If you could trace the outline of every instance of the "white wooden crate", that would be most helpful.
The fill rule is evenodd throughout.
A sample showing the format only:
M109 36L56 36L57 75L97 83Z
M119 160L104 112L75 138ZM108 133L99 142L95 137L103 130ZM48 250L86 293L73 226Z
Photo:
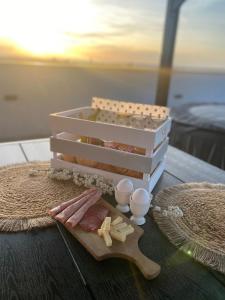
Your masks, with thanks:
M138 104L105 99L94 98L92 102L92 107L84 107L71 110L50 115L51 130L53 135L50 140L51 150L54 154L53 158L51 161L52 167L59 168L75 168L82 172L98 174L110 179L117 183L121 178L128 177L123 175L99 169L93 168L62 160L56 153L60 153L79 156L86 159L132 170L143 173L143 178L138 178L130 177L136 187L144 187L148 190L151 191L157 182L164 169L163 159L167 149L168 144L168 140L167 136L169 132L171 124L167 108L149 105ZM145 155L141 155L85 143L80 143L79 136L85 136L139 147L145 149ZM88 118L97 108L100 113L96 121L89 120ZM148 127L149 122L156 123L157 127L153 129ZM126 115L129 117L119 119L116 115ZM125 124L122 122L127 122L132 123L132 126ZM103 118L111 118L109 122ZM132 117L135 116L141 116L140 118ZM157 120L153 122L152 119Z

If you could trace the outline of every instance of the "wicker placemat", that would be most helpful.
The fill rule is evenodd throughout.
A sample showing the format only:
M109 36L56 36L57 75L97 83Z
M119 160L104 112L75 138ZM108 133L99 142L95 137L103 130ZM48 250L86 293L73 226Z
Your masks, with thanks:
M54 224L53 220L47 214L48 209L54 206L54 204L67 200L81 193L85 188L76 186L72 180L62 181L52 179L48 177L49 163L28 163L0 168L0 231L20 231L40 227L45 227Z
M210 267L225 274L225 185L204 183L192 183L188 184L183 184L168 188L158 193L154 201L155 205L159 206L161 210L158 208L153 211L154 218L162 231L169 239L172 243L189 255L205 265Z

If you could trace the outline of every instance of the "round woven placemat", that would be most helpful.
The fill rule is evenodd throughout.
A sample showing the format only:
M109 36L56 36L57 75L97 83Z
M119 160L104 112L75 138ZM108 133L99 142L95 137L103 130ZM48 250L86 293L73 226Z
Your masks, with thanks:
M66 181L60 181L51 179L48 177L49 163L30 163L28 164L14 165L0 168L0 231L17 231L28 230L33 228L50 226L54 224L54 222L48 215L48 210L58 203L69 199L81 193L84 189L83 187L79 187L74 184L72 180ZM33 170L40 170L35 175L31 175Z
M168 188L158 193L154 200L154 204L161 207L161 212L155 211L153 213L155 220L162 231L169 239L172 243L189 255L205 265L212 267L212 268L225 274L225 185L204 183L191 183L189 184L183 184ZM167 216L163 215L163 210L168 210L168 206L178 206L183 212L183 217Z

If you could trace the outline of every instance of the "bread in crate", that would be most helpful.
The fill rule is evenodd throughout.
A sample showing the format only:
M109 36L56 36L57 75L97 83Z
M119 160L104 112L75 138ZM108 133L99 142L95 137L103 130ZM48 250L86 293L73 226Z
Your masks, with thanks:
M93 98L91 107L84 107L71 110L50 115L51 128L52 132L51 143L51 151L55 152L51 163L54 168L74 168L82 172L102 175L108 178L112 179L116 182L125 176L131 178L136 188L141 186L150 190L154 187L164 168L163 158L167 149L168 141L167 136L169 132L171 124L168 108L158 106L105 99Z

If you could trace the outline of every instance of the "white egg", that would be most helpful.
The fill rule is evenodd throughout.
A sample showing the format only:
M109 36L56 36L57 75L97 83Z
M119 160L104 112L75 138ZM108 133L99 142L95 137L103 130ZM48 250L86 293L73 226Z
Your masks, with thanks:
M145 189L141 188L137 188L139 189L136 189L134 193L132 195L132 202L134 203L143 204L150 203L150 198L148 193Z
M133 190L133 184L131 180L125 178L121 180L120 180L118 184L117 185L117 190L120 192L124 192L131 193Z

